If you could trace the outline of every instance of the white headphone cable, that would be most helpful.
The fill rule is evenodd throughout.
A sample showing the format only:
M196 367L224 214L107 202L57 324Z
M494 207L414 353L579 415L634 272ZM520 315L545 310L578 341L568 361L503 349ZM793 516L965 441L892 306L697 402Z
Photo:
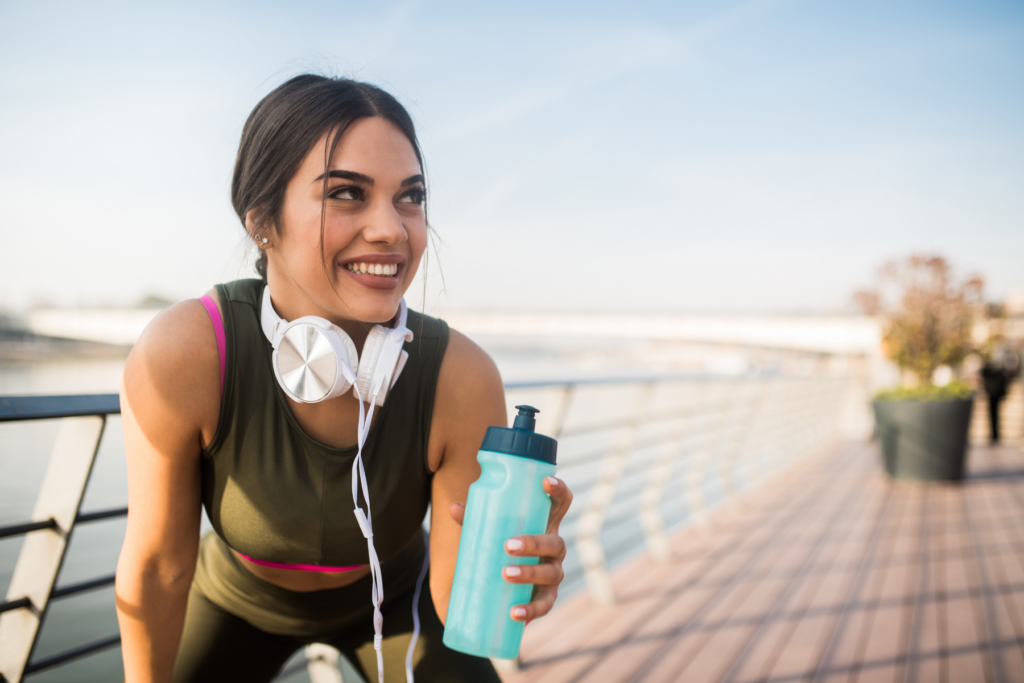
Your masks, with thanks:
M352 481L353 500L355 505L354 513L361 530L367 541L372 583L372 601L374 605L374 647L377 659L379 683L384 683L384 674L382 648L383 640L382 632L383 618L380 608L384 598L382 572L379 560L373 542L372 517L367 479L362 460L362 451L371 426L377 395L382 387L384 376L380 375L369 401L369 411L364 410L364 403L358 389L358 385L353 381L359 404L359 417L357 439L357 455L353 462ZM420 621L418 613L418 604L423 582L429 565L429 545L415 589L412 606L414 627L406 658L406 669L407 683L414 683L412 668L412 659L420 631ZM359 505L358 493L361 488L366 505L365 513ZM346 375L350 374L349 369L344 367L343 371Z
M374 404L371 399L368 419L358 387L348 366L343 366L343 372L355 387L359 408L359 417L357 435L357 455L353 462L352 477L352 490L357 522L367 542L369 562L371 570L374 634L374 648L376 652L378 668L378 680L383 683L384 679L382 648L383 637L382 632L383 619L380 607L383 601L383 584L380 563L373 543L372 516L367 482L362 460L362 452L372 419ZM361 487L366 505L366 512L359 505L358 494Z
M413 666L413 661L414 651L420 632L421 625L418 610L418 604L421 593L422 585L429 567L430 550L429 549L429 537L427 540L427 547L421 571L419 575L414 593L412 606L413 620L413 632L410 644L407 650L406 663L406 673L407 683L414 683Z

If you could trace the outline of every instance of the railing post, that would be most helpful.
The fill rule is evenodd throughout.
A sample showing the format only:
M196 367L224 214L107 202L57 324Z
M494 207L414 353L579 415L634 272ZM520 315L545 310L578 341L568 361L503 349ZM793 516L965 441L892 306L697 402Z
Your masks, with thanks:
M671 559L671 547L665 531L665 525L659 508L671 471L673 462L681 447L684 432L680 428L675 435L664 443L657 462L651 470L647 485L640 496L640 520L644 530L649 553L657 562L668 563Z
M796 391L799 392L798 380L792 379L776 380L778 389L772 405L772 427L765 440L767 447L767 469L769 474L773 474L783 466L788 453L796 447L793 443L795 432L794 426L799 426L793 418Z
M689 459L689 463L684 482L684 491L689 508L690 518L694 526L704 530L708 529L709 515L709 507L704 488L705 475L718 446L718 439L729 411L718 402L727 403L731 383L727 381L718 381L709 388L701 432L695 439L696 451Z
M28 597L31 605L0 614L0 672L10 683L20 683L33 650L63 558L96 455L105 424L104 416L63 418L31 520L36 521L55 520L57 528L31 532L26 535L7 592L7 600Z
M755 457L759 452L759 447L762 436L764 416L769 399L771 386L768 379L759 377L752 380L754 384L754 396L749 414L747 423L744 428L744 433L740 450L735 461L735 477L748 485L758 479L755 467Z
M619 480L624 472L637 430L643 419L649 397L653 388L653 382L642 385L634 407L634 411L621 431L619 440L606 457L598 480L592 487L584 509L575 526L576 549L579 554L587 585L593 599L600 604L611 604L615 602L614 590L600 539L600 533Z
M733 438L733 446L723 459L726 495L731 497L739 492L742 483L749 483L754 479L751 475L749 462L754 451L764 407L770 387L764 379L755 377L745 381L746 386L744 407L738 420Z
M561 392L561 399L551 427L551 436L556 439L560 438L562 430L563 430L572 404L572 400L575 392L575 384L565 384Z
M661 501L670 478L672 469L686 439L696 410L697 403L703 394L704 382L698 382L692 392L692 396L678 417L679 423L662 446L661 452L649 475L648 482L640 497L640 520L643 527L649 553L655 561L666 563L671 561L671 546L665 528L665 523L660 510Z
M734 400L734 409L726 426L728 437L728 444L721 453L719 465L725 503L731 501L740 488L737 479L738 469L753 425L757 417L761 401L760 382L755 378L747 378L737 382Z

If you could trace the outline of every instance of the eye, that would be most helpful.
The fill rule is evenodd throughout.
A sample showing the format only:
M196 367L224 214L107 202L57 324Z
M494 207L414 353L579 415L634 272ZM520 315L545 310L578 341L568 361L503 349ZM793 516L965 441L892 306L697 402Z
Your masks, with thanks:
M413 188L402 195L398 199L399 203L405 203L409 204L422 205L425 199L425 190L422 188Z
M362 189L356 186L343 186L334 189L329 193L329 198L334 199L353 201L363 200L363 193Z

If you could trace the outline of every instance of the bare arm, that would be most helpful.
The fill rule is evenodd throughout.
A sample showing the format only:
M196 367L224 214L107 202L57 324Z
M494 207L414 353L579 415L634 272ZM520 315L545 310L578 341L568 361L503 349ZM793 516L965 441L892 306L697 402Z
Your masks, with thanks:
M432 488L430 544L431 548L430 577L431 589L436 610L442 622L446 620L447 610L457 557L461 526L449 513L452 503L465 504L470 484L479 477L480 469L476 456L488 425L506 426L507 420L503 386L499 372L490 357L464 335L452 329L447 350L439 374L431 429L429 461L435 472Z
M121 403L128 469L129 511L126 535L117 566L116 601L127 683L170 682L184 621L187 597L195 567L201 511L199 463L200 451L215 433L220 400L219 358L211 322L200 302L194 300L179 303L158 316L147 328L127 359L121 386Z
M465 504L469 487L479 476L480 470L476 455L488 426L507 426L503 384L496 367L488 355L464 336L453 330L439 376L430 441L430 463L435 472L432 495L431 532L431 589L436 610L441 620L445 622L454 574ZM530 604L513 606L511 617L516 620L528 621L549 613L556 599L559 585L564 577L561 565L567 548L559 533L559 526L572 501L572 493L563 481L549 476L542 486L553 502L545 534L519 536L505 544L508 555L540 557L540 564L505 568L504 577L508 582L535 584Z

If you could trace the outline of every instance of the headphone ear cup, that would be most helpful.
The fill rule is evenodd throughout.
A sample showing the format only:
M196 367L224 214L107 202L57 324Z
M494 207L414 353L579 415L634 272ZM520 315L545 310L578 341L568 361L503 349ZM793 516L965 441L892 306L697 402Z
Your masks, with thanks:
M389 330L381 325L375 325L370 331L364 344L362 355L359 362L356 386L364 402L369 402L371 397L372 384L377 368L380 355L386 341ZM382 391L387 391L388 387L383 387Z
M304 403L313 403L340 396L351 388L356 378L352 366L356 364L358 357L355 346L346 333L321 318L305 317L288 324L280 336L272 357L273 370L280 386L292 399Z

